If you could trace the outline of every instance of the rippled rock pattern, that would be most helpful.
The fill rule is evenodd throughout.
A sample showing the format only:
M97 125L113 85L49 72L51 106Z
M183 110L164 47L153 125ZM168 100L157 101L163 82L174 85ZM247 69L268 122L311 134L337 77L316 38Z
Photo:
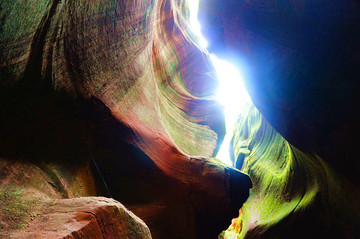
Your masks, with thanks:
M277 132L271 126L253 105L249 105L240 117L234 130L234 136L232 142L237 167L242 169L242 171L249 174L253 183L249 199L243 205L240 216L234 220L231 226L221 235L225 238L232 238L237 236L244 238L356 238L360 221L359 213L360 207L357 202L360 194L355 184L351 183L345 176L341 175L317 155L304 153L289 143Z
M0 150L2 186L20 186L24 190L37 190L51 198L58 199L100 195L116 199L146 222L154 238L211 238L227 227L231 218L246 199L251 185L249 177L225 166L211 158L217 151L225 133L222 107L213 99L217 83L208 55L197 48L195 38L189 31L186 18L188 14L185 1L155 0L138 1L112 0L100 1L34 0L28 1L12 0L1 2L0 17Z

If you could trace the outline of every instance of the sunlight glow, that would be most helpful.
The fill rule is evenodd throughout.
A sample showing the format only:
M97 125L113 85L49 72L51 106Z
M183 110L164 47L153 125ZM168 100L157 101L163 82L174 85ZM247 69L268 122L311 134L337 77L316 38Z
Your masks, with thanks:
M219 82L219 86L217 94L217 101L224 106L225 118L226 130L226 134L222 145L216 157L228 165L232 165L230 158L229 151L229 147L231 139L234 126L238 117L246 106L251 100L243 85L243 79L239 72L237 68L225 61L218 59L215 55L210 55L210 57L217 73L218 78Z
M225 111L226 134L222 145L216 157L220 160L229 165L232 166L229 153L229 147L234 126L239 115L246 105L252 102L244 87L242 77L238 69L226 61L218 59L215 55L209 55L215 68L219 82L219 86L217 94L217 99L224 107ZM201 27L197 18L199 2L198 0L188 0L190 12L190 27L193 32L199 39L200 46L206 49L207 45L207 41L201 34Z
M201 27L197 17L198 12L199 0L188 0L188 3L190 11L190 20L189 18L190 23L190 27L192 31L198 38L199 43L201 48L206 49L208 45L208 44L206 40L201 34Z

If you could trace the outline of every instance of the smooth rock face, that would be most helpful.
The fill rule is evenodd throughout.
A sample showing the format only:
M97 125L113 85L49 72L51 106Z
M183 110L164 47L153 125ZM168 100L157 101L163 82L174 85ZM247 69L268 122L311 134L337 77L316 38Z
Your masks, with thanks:
M115 200L101 197L82 197L84 198L62 199L43 199L35 204L31 211L31 218L22 229L16 231L9 234L3 234L4 237L17 238L62 238L66 239L85 238L132 238L151 238L150 230L141 219L136 216Z
M248 176L225 166L210 157L216 153L225 133L224 120L221 107L214 98L217 83L214 71L207 54L198 49L186 23L186 1L157 0L137 1L111 0L102 1L14 0L4 2L0 9L0 132L0 174L4 186L23 186L27 190L37 190L51 198L60 199L87 196L103 196L112 197L128 207L148 225L154 238L212 238L226 228L234 214L247 198L251 182Z
M234 163L244 172L250 175L254 186L251 190L251 195L241 209L241 214L223 234L223 238L231 238L239 236L241 238L345 238L357 238L360 226L360 218L359 213L360 205L357 201L360 196L360 192L356 185L337 172L319 156L304 153L289 143L277 132L271 126L253 105L247 108L239 118L234 131L233 144L234 156L239 162Z

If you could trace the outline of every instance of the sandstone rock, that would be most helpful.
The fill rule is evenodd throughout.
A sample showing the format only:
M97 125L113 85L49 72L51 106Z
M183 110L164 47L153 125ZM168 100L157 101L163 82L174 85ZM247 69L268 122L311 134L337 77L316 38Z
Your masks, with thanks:
M40 180L40 191L52 198L68 198L95 195L101 195L114 198L132 210L148 224L154 238L204 238L215 237L222 230L247 197L251 183L248 176L225 166L211 158L217 151L225 132L222 108L215 99L216 77L207 54L196 46L194 37L189 31L186 19L187 13L186 2L165 0L149 1L73 1L16 0L4 2L0 9L1 21L0 28L0 158L15 163L20 169L37 168L36 181ZM19 174L8 184L17 186L25 184L28 189L35 187L24 182L26 178Z
M285 140L279 133L274 130L256 108L252 105L247 108L239 118L234 131L233 144L234 158L243 161L235 164L250 176L254 185L247 201L241 208L242 212L238 218L233 220L232 225L222 234L223 238L231 238L239 236L241 238L335 238L356 238L360 224L359 210L360 206L357 201L360 196L360 191L355 184L351 182L345 177L337 172L319 156L305 153L295 147Z
M82 197L84 198L62 199L53 199L43 198L39 201L28 211L22 213L30 213L30 217L20 229L8 233L2 232L2 237L17 238L64 238L68 239L83 238L151 238L150 231L143 221L115 200L101 197Z

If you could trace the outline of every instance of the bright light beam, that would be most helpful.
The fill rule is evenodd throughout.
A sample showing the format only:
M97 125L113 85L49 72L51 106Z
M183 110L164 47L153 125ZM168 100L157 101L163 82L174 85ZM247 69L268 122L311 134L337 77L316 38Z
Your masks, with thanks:
M190 23L190 27L192 31L198 38L200 46L201 47L204 49L206 49L208 45L208 44L205 38L202 36L201 31L201 27L197 17L198 13L199 0L188 0L188 2L190 13L190 17L189 21Z
M217 99L224 107L225 120L226 128L226 132L224 140L217 155L218 159L229 165L233 165L230 159L229 151L229 147L234 127L238 117L246 106L251 100L249 96L244 87L243 79L237 68L225 61L218 59L215 55L210 55L210 57L217 73L218 78L219 82L219 87L217 93Z
M244 108L251 100L244 87L242 77L237 68L225 61L218 59L215 55L210 55L210 59L211 59L217 74L219 82L219 87L217 93L217 101L224 106L226 130L224 141L216 157L220 160L229 165L232 166L229 153L229 146L231 139L234 126L239 115ZM188 0L190 11L190 27L195 35L199 38L199 43L205 50L207 46L207 41L201 34L201 26L197 19L199 0Z

